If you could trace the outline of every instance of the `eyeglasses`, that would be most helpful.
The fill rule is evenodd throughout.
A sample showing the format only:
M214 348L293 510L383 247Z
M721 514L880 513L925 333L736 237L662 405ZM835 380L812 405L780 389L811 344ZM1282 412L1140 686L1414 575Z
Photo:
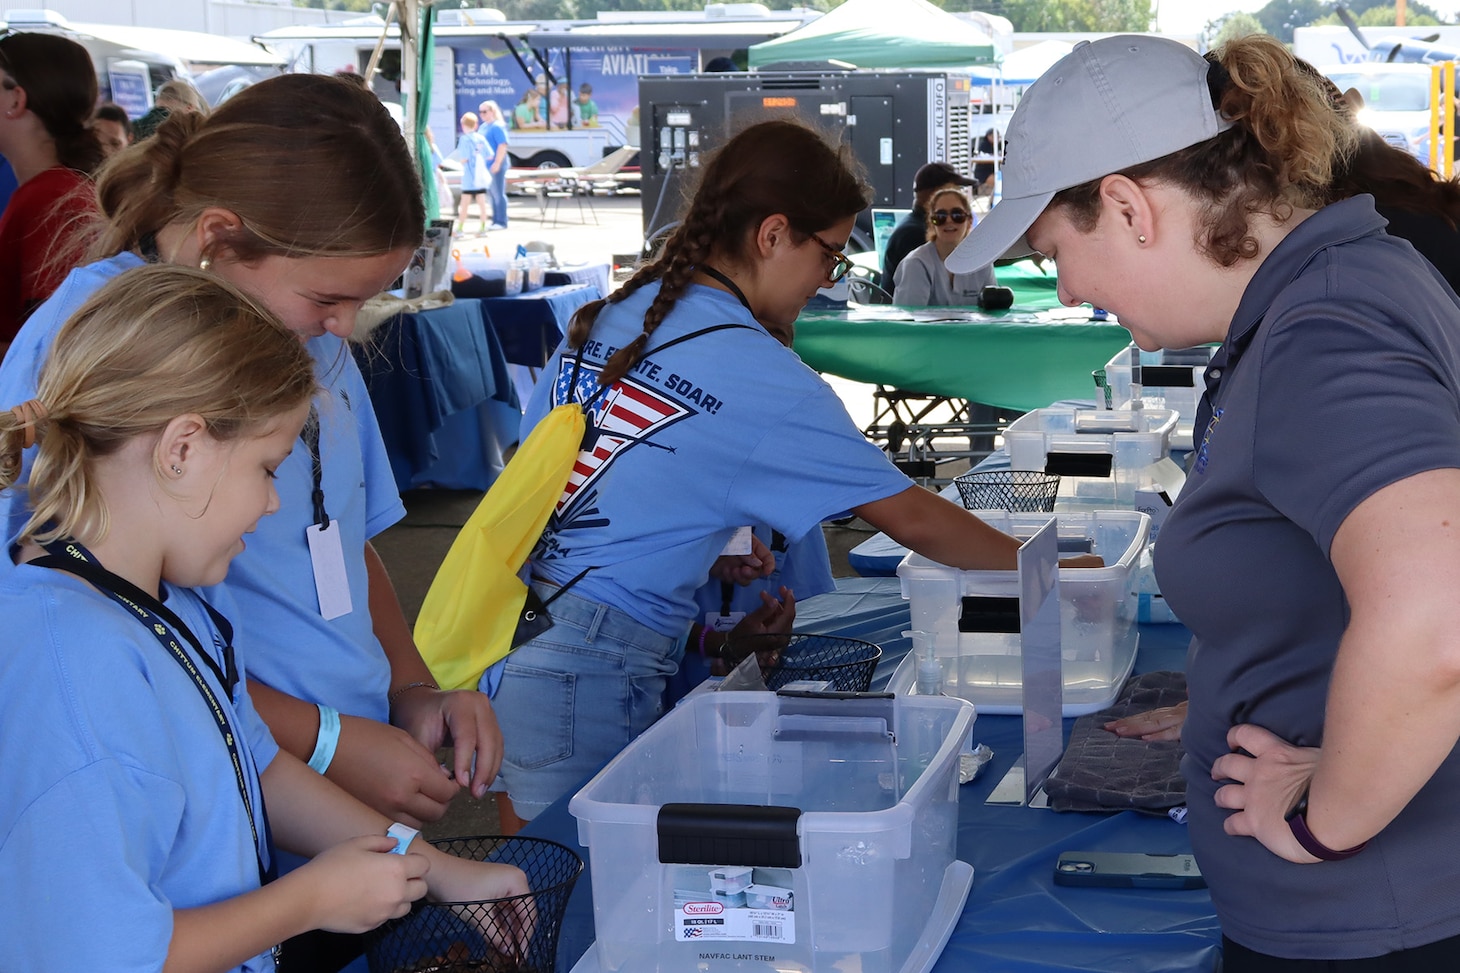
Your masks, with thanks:
M940 226L951 219L954 224L960 225L966 221L970 215L966 210L960 209L954 209L950 210L940 210L934 211L931 215L931 220L934 225Z
M817 242L824 251L833 257L832 267L826 278L833 283L840 281L854 266L853 262L842 251L823 240L815 233L810 233L811 238Z

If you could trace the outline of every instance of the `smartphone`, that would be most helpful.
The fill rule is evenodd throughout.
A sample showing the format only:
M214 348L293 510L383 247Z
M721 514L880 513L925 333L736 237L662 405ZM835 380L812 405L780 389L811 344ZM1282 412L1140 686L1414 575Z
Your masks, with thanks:
M1059 854L1054 871L1054 882L1058 885L1164 889L1198 889L1207 886L1192 854L1115 853L1071 851Z

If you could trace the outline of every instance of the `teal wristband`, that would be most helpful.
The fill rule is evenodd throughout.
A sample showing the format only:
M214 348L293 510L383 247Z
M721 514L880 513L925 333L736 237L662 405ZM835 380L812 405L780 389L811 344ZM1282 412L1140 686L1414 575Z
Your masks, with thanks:
M399 822L395 822L387 829L387 836L395 839L397 844L389 853L402 855L406 854L411 843L419 833L419 831Z
M319 728L314 750L308 761L308 766L321 775L325 774L333 759L338 744L341 726L339 713L335 708L317 703L319 714Z

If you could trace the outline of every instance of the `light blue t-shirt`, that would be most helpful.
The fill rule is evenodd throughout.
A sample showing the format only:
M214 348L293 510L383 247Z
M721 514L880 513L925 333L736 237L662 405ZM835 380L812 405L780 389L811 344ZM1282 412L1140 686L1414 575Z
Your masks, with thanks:
M462 162L461 188L465 191L479 191L488 188L487 184L490 180L489 167L493 158L493 150L488 147L488 141L480 131L463 132L457 145L449 157ZM479 158L487 177L486 181L478 181L476 168Z
M173 934L173 910L208 905L258 888L259 872L253 836L227 748L206 702L190 677L135 617L70 574L21 564L0 575L0 612L7 634L0 642L0 765L5 770L0 805L0 909L5 918L4 968L55 973L159 970ZM256 816L262 804L258 773L274 759L278 749L240 682L231 702L206 666L199 666L239 736L246 781ZM195 592L166 586L165 599L221 667L221 641ZM236 968L251 973L275 968L265 953ZM236 608L217 603L225 617L237 617Z
M327 513L340 527L353 611L328 621L321 617L305 530L313 521L311 461L301 441L277 471L276 485L282 506L276 514L263 518L232 565L224 585L237 608L235 641L256 680L309 702L328 704L349 715L387 722L390 667L371 625L364 551L366 541L405 515L364 382L348 346L338 338L327 334L307 342L323 389L314 402L319 413L323 487ZM0 366L0 408L17 404L35 396L38 373L51 344L64 321L109 279L144 262L136 254L124 253L72 271L60 287L24 324ZM6 542L15 540L28 518L23 489L0 492ZM26 473L34 457L34 448L25 454Z
M658 633L680 636L697 613L694 595L736 526L764 524L797 542L826 517L904 491L912 483L860 434L830 386L764 330L732 295L713 288L691 285L649 341L650 353L594 407L591 418L600 435L592 448L584 451L532 561L535 575L561 585L591 566L573 593L620 609ZM656 282L603 309L586 344L574 398L584 402L597 388L597 373L610 355L642 330L642 318L658 287ZM527 408L523 428L528 430L553 407L568 401L574 361L561 347L549 362ZM660 353L652 350L678 336L723 323L744 325L694 338Z

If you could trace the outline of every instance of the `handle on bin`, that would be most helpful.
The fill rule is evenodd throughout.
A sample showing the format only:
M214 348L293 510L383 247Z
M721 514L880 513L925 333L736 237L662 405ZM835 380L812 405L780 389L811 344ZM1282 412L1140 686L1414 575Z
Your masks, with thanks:
M666 864L724 865L761 867L800 868L802 863L798 831L801 810L795 807L722 804L670 803L661 806L657 820L659 862Z
M1145 365L1142 370L1142 388L1163 387L1195 387L1195 369L1189 365Z
M1099 477L1108 478L1112 475L1114 463L1114 455L1107 452L1080 452L1076 453L1050 452L1046 456L1044 473L1074 477Z
M957 630L961 633L991 633L1018 634L1020 630L1019 599L1015 597L966 596L961 599L961 607Z
M890 693L778 693L779 706L773 737L781 742L851 740L859 738L895 742L895 696Z

